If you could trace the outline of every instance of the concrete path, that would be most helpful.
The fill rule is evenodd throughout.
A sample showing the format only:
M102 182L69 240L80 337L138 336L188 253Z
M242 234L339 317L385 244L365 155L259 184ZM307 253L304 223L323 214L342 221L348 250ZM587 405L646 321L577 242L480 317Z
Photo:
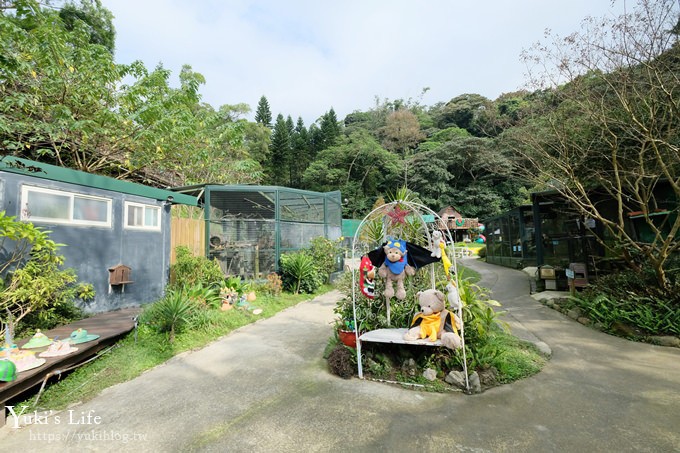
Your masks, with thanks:
M12 416L0 431L0 443L5 451L50 451L181 452L187 451L244 452L322 452L333 451L378 452L663 452L680 451L680 350L635 343L591 330L536 302L529 295L528 278L520 272L467 259L463 262L483 273L483 281L509 312L508 319L518 333L549 346L554 356L538 375L476 395L426 393L359 379L344 380L329 374L321 355L332 328L333 308L340 294L333 292L243 328L201 350L179 356L132 381L112 387L93 400L47 418L40 423L14 429Z

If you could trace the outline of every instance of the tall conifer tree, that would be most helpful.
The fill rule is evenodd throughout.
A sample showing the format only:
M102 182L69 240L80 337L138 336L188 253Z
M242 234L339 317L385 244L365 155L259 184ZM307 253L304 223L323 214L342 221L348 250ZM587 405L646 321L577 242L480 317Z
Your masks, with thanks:
M272 136L270 147L270 154L271 156L270 167L271 183L277 185L285 185L289 183L289 164L291 157L291 139L287 123L282 114L279 114L273 127Z
M267 98L263 95L259 100L257 108L255 117L255 121L269 128L273 127L272 126L272 115L269 104Z

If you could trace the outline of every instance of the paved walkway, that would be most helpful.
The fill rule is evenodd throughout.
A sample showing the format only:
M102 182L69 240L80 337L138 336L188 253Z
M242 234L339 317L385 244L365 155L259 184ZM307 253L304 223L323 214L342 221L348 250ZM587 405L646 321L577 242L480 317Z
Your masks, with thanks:
M331 330L334 303L340 295L334 292L289 309L276 316L245 327L203 349L181 355L135 379L106 390L99 397L43 420L42 424L15 429L11 417L0 431L0 445L7 451L60 451L172 452L176 451L291 452L353 451L358 452L610 452L680 452L680 350L630 342L589 329L541 305L528 296L529 286L525 273L470 260L464 261L482 273L486 283L509 312L509 320L517 330L550 346L553 356L542 372L530 378L476 395L425 393L369 381L339 379L329 374L321 355Z

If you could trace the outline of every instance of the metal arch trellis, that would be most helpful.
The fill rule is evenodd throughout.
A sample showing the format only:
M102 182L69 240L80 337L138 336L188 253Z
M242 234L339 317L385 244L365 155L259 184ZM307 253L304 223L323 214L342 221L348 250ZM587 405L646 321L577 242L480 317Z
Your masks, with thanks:
M389 226L386 217L388 212L397 207L406 208L420 222L420 226L423 230L428 244L432 242L431 232L422 215L427 214L433 217L440 230L444 232L447 242L453 245L453 237L446 223L438 214L426 206L412 201L397 200L383 205L376 208L363 218L353 236L351 262L355 264L357 259L368 252L368 247L362 251L358 250L362 245L367 246L361 239L362 234L367 222L382 218L382 228L380 241L371 247L378 246L386 240ZM363 374L361 354L361 341L356 307L357 295L357 277L358 269L352 268L352 298L353 318L357 343L357 361L359 378L363 378ZM461 321L460 334L466 388L469 390L465 344L464 328L462 308L462 303L458 303L458 314ZM448 248L443 249L451 262L456 287L460 288L459 281L456 254L448 254ZM436 287L434 267L430 267L430 273L432 290ZM388 327L390 324L390 303L388 299L386 303L387 319Z

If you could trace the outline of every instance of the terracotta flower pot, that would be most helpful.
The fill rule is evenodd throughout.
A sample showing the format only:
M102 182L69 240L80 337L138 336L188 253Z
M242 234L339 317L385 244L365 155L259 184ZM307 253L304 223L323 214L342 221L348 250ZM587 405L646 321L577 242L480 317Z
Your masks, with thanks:
M338 332L340 341L347 346L354 348L356 348L356 335L354 331L350 331L339 329Z

